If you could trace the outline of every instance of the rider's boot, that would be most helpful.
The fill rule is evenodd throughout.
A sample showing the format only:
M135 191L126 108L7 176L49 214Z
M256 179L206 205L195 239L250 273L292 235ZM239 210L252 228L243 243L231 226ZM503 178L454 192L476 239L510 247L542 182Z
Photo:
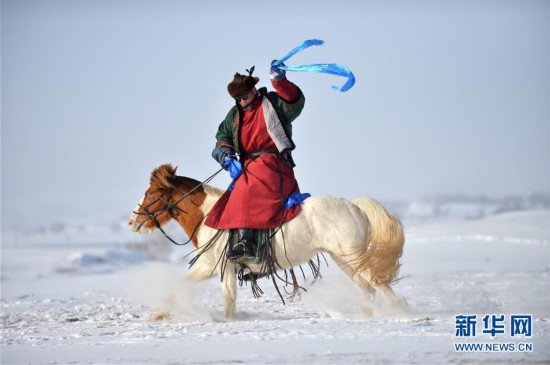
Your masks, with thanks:
M256 255L257 245L255 237L255 230L253 229L243 228L238 231L239 236L239 240L237 244L232 248L227 251L227 258L231 260L248 259L255 258Z

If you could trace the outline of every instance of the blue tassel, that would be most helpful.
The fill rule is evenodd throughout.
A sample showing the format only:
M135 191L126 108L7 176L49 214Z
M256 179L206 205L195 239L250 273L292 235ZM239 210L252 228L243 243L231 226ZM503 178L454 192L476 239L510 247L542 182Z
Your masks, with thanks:
M298 72L304 72L325 73L349 78L347 81L342 87L332 86L333 91L346 92L355 84L355 75L345 66L333 63L320 64L300 65L294 66L280 65L294 55L312 46L324 45L324 41L316 39L312 39L310 40L306 40L289 52L289 53L271 65L272 67L276 67L282 70Z
M312 196L308 193L301 193L293 192L289 197L286 203L285 208L288 209L292 208L293 206L301 204L304 200Z
M242 166L241 164L238 160L234 159L229 159L224 162L224 166L227 168L227 166L229 171L230 177L234 180L236 179L241 175L242 171Z

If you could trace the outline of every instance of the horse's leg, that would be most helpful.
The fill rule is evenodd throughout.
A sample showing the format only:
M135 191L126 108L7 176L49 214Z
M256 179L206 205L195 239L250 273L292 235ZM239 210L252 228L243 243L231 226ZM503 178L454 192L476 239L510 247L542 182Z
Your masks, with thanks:
M330 254L332 259L336 262L341 269L346 273L348 277L356 283L361 289L365 298L369 301L371 301L374 299L375 291L374 287L370 283L370 282L361 275L359 273L355 273L351 265L347 263L334 254Z
M233 318L236 312L237 289L236 270L235 264L230 261L226 261L225 265L220 264L220 268L217 273L218 274L222 275L221 266L224 266L225 270L223 273L222 289L224 308L224 317L229 318ZM199 260L188 273L185 278L187 280L192 280L196 282L202 281L212 277L217 274L212 272L212 264L206 260L202 261ZM210 263L210 265L205 264Z
M204 265L204 263L199 260L188 272L183 279L185 280L189 280L194 282L198 282L203 281L210 278L214 276L215 273L212 272L212 266Z
M395 294L393 290L389 284L383 284L381 285L376 285L375 288L376 290L381 292L384 297L391 306L395 308L404 309L408 308L408 305L405 299Z
M180 284L184 285L185 281L198 282L203 281L210 278L214 275L210 266L204 265L202 260L196 263L184 277L178 280L181 280ZM169 297L165 299L165 303L164 308L153 308L149 318L150 321L157 321L167 319L171 313L169 309L166 309L173 306L176 300L176 293L172 293Z
M236 267L234 263L227 261L225 267L225 271L223 274L222 289L224 308L224 318L234 318L236 311L237 290Z
M368 273L364 271L360 273L354 271L352 267L334 255L330 255L333 259L352 280L360 286L367 300L372 301L374 298L376 292L378 291L383 295L386 300L392 307L404 309L408 307L406 300L395 293L389 284L375 284L371 282L371 279Z

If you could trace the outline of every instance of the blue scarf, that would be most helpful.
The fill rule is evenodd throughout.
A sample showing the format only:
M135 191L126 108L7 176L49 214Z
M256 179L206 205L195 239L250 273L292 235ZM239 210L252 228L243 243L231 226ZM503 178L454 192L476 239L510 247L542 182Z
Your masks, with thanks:
M323 45L324 41L316 39L309 40L306 40L289 52L289 53L272 64L272 67L287 71L323 73L346 77L348 78L347 82L342 87L332 86L333 91L346 92L355 84L355 78L352 72L345 66L333 63L318 64L300 65L292 66L280 65L285 61L292 57L294 55L312 46Z

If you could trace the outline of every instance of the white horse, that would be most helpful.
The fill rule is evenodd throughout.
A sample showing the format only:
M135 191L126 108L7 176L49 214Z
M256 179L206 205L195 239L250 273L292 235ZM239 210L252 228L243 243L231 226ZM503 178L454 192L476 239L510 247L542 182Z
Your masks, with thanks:
M309 261L319 253L326 252L361 289L368 301L372 300L376 291L381 292L391 305L406 305L404 300L395 294L390 286L397 278L404 241L403 229L400 221L380 204L370 198L360 198L352 201L328 196L314 196L305 200L297 217L281 226L271 241L272 251L280 268L290 268ZM131 215L129 224L134 232L150 233L157 228L161 229L170 219L175 219L187 233L197 250L203 250L201 255L185 277L194 281L201 281L216 275L223 275L222 287L225 317L232 318L236 312L237 286L237 264L224 257L230 231L218 231L203 224L204 218L224 191L190 178L177 176L175 168L167 164L159 167L152 172L149 187ZM260 265L248 265L254 273L260 273ZM206 244L209 248L204 250Z

